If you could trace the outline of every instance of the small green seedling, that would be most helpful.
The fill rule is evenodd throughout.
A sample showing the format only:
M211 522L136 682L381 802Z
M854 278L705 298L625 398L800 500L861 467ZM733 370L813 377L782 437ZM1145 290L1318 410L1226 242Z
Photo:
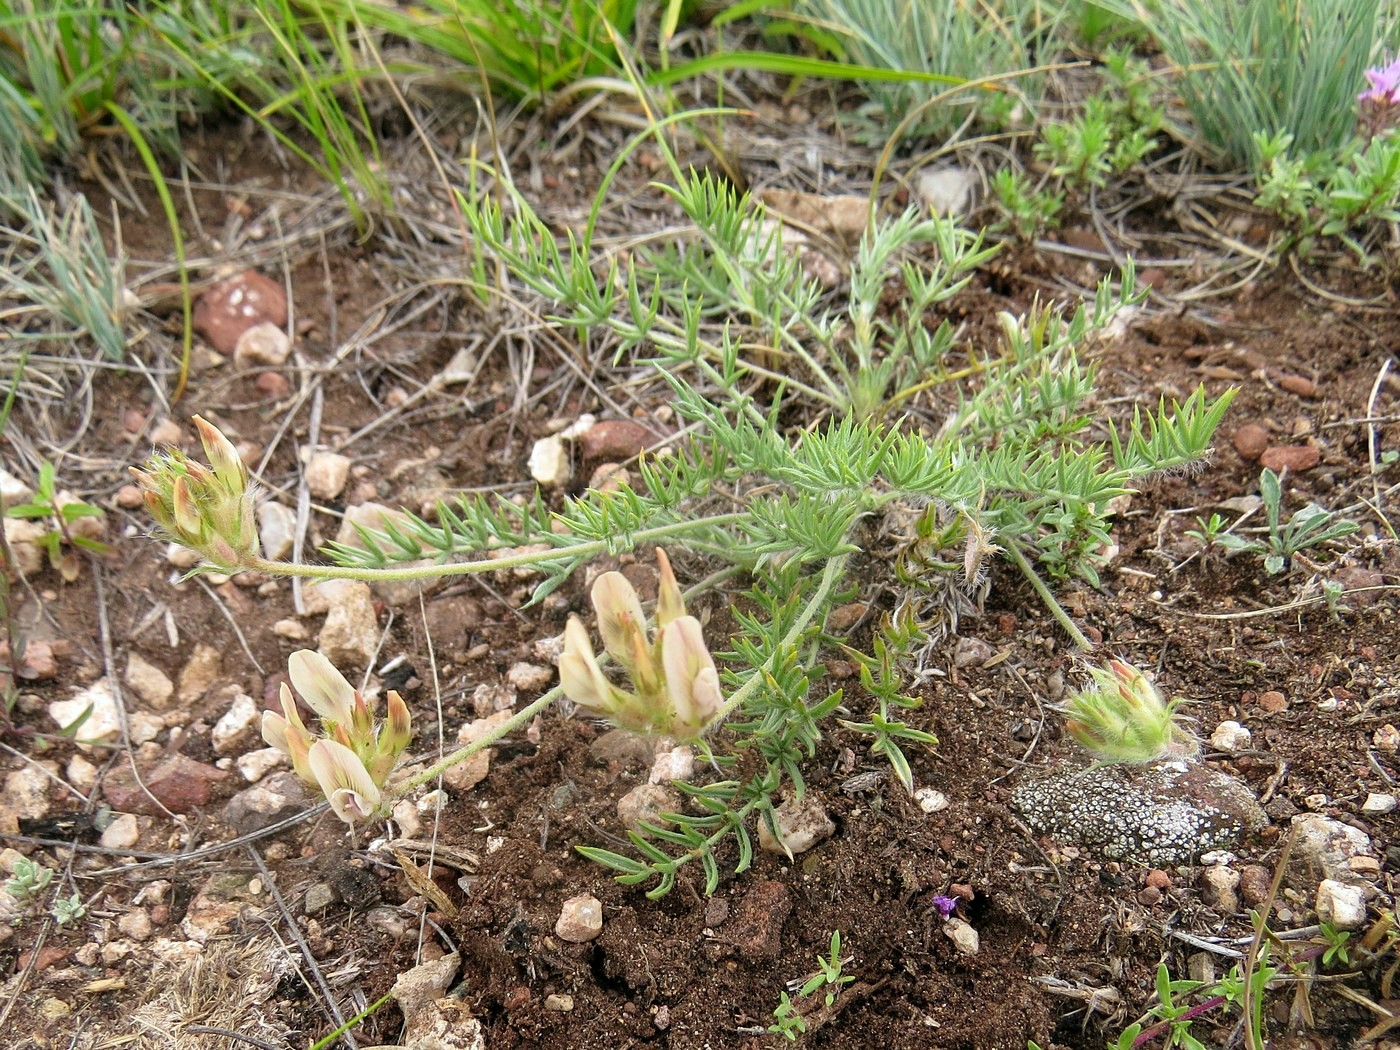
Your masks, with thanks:
M832 1006L841 988L855 980L853 975L842 975L843 963L851 958L841 959L841 935L839 930L834 930L831 937L828 957L817 956L819 971L807 980L800 989L800 995L809 996L814 994L823 987L827 988L824 1001L826 1007Z
M86 912L86 906L76 891L71 896L67 897L58 896L54 901L51 910L52 916L59 925L65 925L81 918Z
M780 1002L773 1012L774 1022L767 1030L769 1034L780 1035L789 1041L794 1041L807 1031L807 1024L789 994L791 992L803 998L812 997L825 987L824 1006L829 1008L834 1004L841 989L855 980L855 976L843 974L843 967L852 957L841 957L841 931L835 930L831 935L828 954L816 956L818 971L799 983L795 981L789 982L787 989L780 993Z
M24 904L33 900L45 890L51 882L54 872L45 866L26 857L20 857L14 862L14 875L3 884L3 889L19 903Z
M786 991L780 993L780 1002L773 1012L774 1022L766 1031L770 1034L779 1035L791 1042L795 1042L799 1036L807 1031L806 1023Z
M46 462L41 466L34 496L30 502L9 507L5 512L7 517L49 522L50 528L36 541L46 550L50 564L68 582L75 580L79 572L79 563L75 552L63 548L70 546L100 555L108 554L111 549L108 545L85 535L73 528L75 523L84 518L100 518L103 514L101 509L78 499L61 497L56 491L56 474L52 464Z
M1197 529L1187 530L1186 535L1198 540L1204 547L1209 548L1217 545L1220 537L1225 534L1228 526L1226 519L1218 513L1212 513L1208 519L1200 516L1196 518Z
M1349 942L1351 938L1351 932L1344 930L1340 930L1330 923L1322 923L1320 927L1320 935L1326 944L1322 959L1324 966L1330 966L1338 962L1344 966L1349 965L1350 961Z
M1250 538L1227 532L1214 536L1214 543L1230 552L1241 551L1263 555L1265 570L1274 576L1291 568L1292 558L1300 552L1355 533L1360 528L1355 522L1337 519L1337 514L1311 503L1294 513L1286 523L1280 520L1282 489L1280 476L1267 467L1260 475L1260 490L1268 524L1264 538Z

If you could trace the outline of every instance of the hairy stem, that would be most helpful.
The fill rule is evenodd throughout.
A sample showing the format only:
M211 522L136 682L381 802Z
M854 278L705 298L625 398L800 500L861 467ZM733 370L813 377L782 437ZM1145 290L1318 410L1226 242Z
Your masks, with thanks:
M1017 566L1027 578L1053 617L1057 620L1081 651L1087 652L1092 650L1094 646L1059 603L1015 542L1008 542L1005 549L1008 556Z
M432 579L536 566L545 563L598 556L616 549L615 541L595 540L544 551L527 552L486 560L400 567L363 567L307 564L254 558L244 565L229 567L215 566L221 571L254 571L273 576L296 576L320 579L346 579L366 581ZM630 538L632 547L660 541L743 520L745 515L734 513L684 521L637 531ZM432 553L425 549L424 557Z
M432 765L397 785L387 797L389 801L400 798L437 777L450 768L495 743L530 720L564 695L562 687L556 686L479 739L463 746Z

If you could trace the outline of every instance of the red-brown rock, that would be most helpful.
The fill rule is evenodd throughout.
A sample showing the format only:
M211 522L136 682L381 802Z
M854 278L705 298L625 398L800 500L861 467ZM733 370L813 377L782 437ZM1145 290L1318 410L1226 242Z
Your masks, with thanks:
M246 270L217 284L205 292L196 303L193 319L194 326L217 352L226 355L232 354L241 335L257 324L270 323L279 327L286 325L288 314L287 298L281 284L253 270Z
M1258 865L1245 865L1240 872L1239 892L1246 905L1257 908L1267 899L1273 878L1268 869Z
M1279 379L1278 384L1284 390L1302 397L1312 397L1316 392L1316 384L1311 380L1305 377L1296 375L1285 375Z
M275 400L281 400L287 396L290 385L288 379L280 372L269 370L259 374L255 381L256 389L270 399Z
M1249 462L1257 461L1269 446L1269 436L1265 428L1256 423L1247 423L1237 429L1233 436L1233 444L1242 459Z
M631 420L605 420L596 424L579 437L579 446L585 460L604 460L616 462L633 458L646 448L657 442L659 436L648 427Z
M103 782L103 794L113 809L119 812L152 815L163 814L163 808L179 815L206 805L213 799L215 787L230 778L230 774L181 755L173 755L163 760L154 768L143 774L145 789L137 783L129 765L121 764L114 768Z
M1310 469L1320 463L1321 453L1317 446L1305 445L1295 446L1274 446L1265 450L1260 458L1260 464L1278 473L1286 469L1294 473Z
M751 962L771 961L780 954L782 926L791 911L792 903L788 890L782 883L772 880L763 880L755 883L744 898L732 931L733 942L744 959Z

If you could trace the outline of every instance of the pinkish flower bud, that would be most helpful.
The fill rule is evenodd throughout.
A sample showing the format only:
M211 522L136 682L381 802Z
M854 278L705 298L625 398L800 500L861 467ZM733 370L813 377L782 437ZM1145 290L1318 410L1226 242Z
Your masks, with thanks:
M197 414L192 419L216 478L225 491L231 494L239 494L247 487L248 481L247 469L236 449L222 432Z
M661 548L655 550L659 573L659 591L656 612L656 625L659 630L686 614L682 594L667 556Z
M412 738L411 725L411 716L407 706L398 692L391 689L387 695L386 713L387 717L386 724L383 730L383 744L397 755L406 749Z

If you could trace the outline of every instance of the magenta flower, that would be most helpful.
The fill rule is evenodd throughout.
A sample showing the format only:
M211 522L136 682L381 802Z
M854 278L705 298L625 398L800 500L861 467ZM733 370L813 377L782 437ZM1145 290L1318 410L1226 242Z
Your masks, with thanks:
M1365 104L1373 104L1381 106L1400 105L1400 57L1385 66L1368 69L1364 73L1371 86L1370 89L1358 95L1358 102Z
M944 920L948 919L959 903L959 898L940 894L934 896L931 901L932 906L937 909Z

